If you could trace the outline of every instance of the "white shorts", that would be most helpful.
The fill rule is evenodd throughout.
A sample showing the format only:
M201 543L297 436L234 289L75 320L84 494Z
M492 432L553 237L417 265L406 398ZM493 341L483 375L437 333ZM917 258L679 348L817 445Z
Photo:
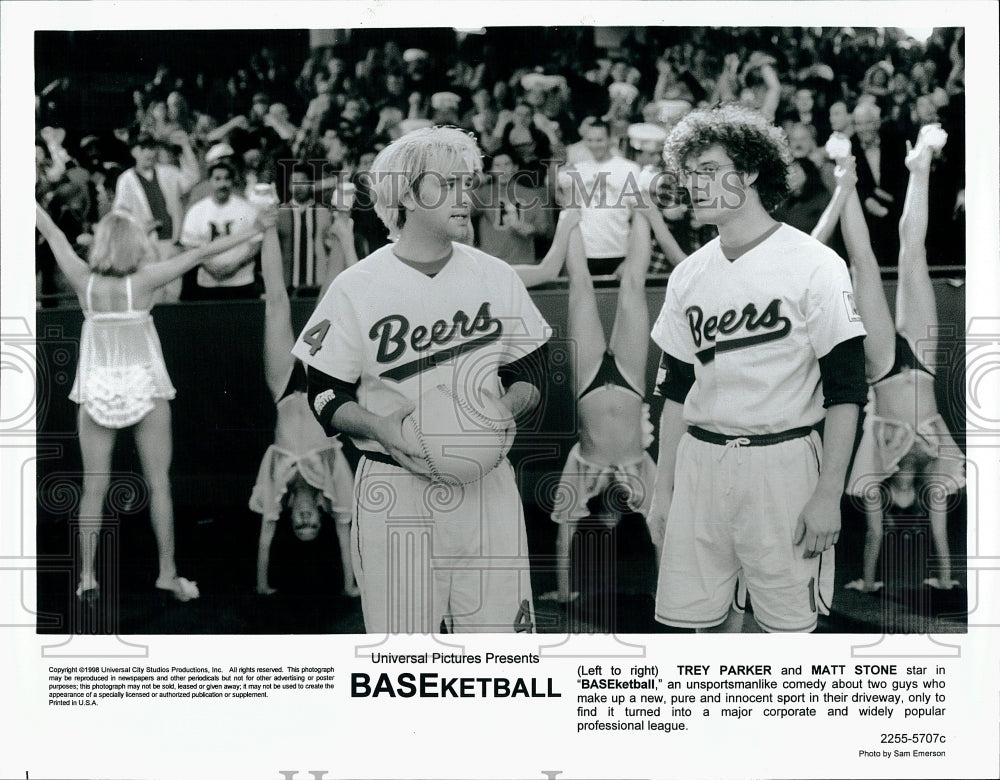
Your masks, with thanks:
M354 489L356 521L352 526L352 552L367 633L437 633L443 622L448 632L484 632L497 633L534 631L528 550L523 511L511 464L505 460L479 482L457 487L432 482L395 466L362 457L358 467Z
M806 559L792 541L799 514L811 497L818 480L821 452L820 436L816 433L771 445L731 447L701 441L686 433L679 442L674 492L667 523L656 598L656 620L672 626L707 629L723 623L731 609L744 607L743 590L749 593L755 618L766 632L810 632L816 627L818 613L827 614L833 590L834 556L832 548L819 557Z

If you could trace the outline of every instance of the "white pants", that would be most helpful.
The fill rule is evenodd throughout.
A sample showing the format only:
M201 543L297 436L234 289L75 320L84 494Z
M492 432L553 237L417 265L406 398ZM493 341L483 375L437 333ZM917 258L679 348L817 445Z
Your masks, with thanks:
M529 561L523 511L511 465L506 460L479 482L457 487L431 482L398 467L363 458L357 469L355 487L356 521L352 527L354 565L361 593L366 632L371 633L436 633L443 623L449 632L513 632L534 630Z

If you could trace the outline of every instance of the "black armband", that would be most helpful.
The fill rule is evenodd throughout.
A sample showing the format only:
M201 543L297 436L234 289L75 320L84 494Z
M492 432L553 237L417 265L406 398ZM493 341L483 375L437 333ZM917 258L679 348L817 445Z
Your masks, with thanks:
M350 383L328 375L310 366L307 370L307 395L310 408L317 420L321 425L328 436L333 436L340 432L333 426L332 419L337 409L349 402L357 402L357 391L360 381Z
M498 373L502 385L505 390L517 382L526 382L540 389L546 386L548 367L548 345L544 344L537 349L522 358L500 367Z
M837 344L829 353L818 360L822 379L824 398L824 408L842 404L855 404L864 408L868 397L868 384L865 377L864 336L858 336Z
M682 361L663 351L661 358L656 379L654 395L659 396L683 404L695 380L694 365Z

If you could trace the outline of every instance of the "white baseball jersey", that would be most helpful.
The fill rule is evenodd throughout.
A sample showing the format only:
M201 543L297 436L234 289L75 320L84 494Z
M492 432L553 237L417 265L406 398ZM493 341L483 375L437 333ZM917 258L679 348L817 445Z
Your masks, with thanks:
M253 226L258 213L255 207L238 195L231 195L225 204L219 204L211 197L203 198L190 207L184 219L180 242L188 248L203 246L219 237L234 234ZM197 271L197 284L202 287L224 287L248 285L254 283L254 266L248 263L227 279L217 280L201 267ZM215 256L219 260L245 255L249 244L261 240L258 235L246 242Z
M695 367L695 382L684 403L684 422L727 435L749 435L773 433L816 424L825 416L818 358L825 356L837 343L866 334L853 302L853 292L846 264L837 254L806 234L783 223L773 234L732 262L723 255L718 237L681 262L670 277L662 309L652 331L652 339L668 354Z
M441 383L465 395L484 387L502 395L497 369L538 349L551 335L550 328L535 307L519 277L508 264L471 247L454 242L452 259L432 278L398 260L389 244L338 275L316 308L293 349L293 354L311 367L345 382L359 381L358 404L374 414L385 415L416 399L429 387ZM354 439L360 450L384 451L375 441Z

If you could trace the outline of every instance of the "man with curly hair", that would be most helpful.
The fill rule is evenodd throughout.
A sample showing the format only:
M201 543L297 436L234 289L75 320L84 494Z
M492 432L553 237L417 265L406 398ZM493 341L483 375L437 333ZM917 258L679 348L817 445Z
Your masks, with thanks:
M663 352L656 391L664 397L657 476L648 522L661 555L655 618L668 625L705 630L740 631L748 593L754 616L744 630L805 633L816 628L818 612L827 612L833 577L833 548L840 530L840 501L860 410L866 399L862 321L855 308L847 266L834 252L802 232L774 220L770 214L787 194L786 174L790 156L784 134L751 108L727 106L689 114L670 134L663 154L682 173L697 220L718 226L719 236L683 261L673 273L652 336Z

